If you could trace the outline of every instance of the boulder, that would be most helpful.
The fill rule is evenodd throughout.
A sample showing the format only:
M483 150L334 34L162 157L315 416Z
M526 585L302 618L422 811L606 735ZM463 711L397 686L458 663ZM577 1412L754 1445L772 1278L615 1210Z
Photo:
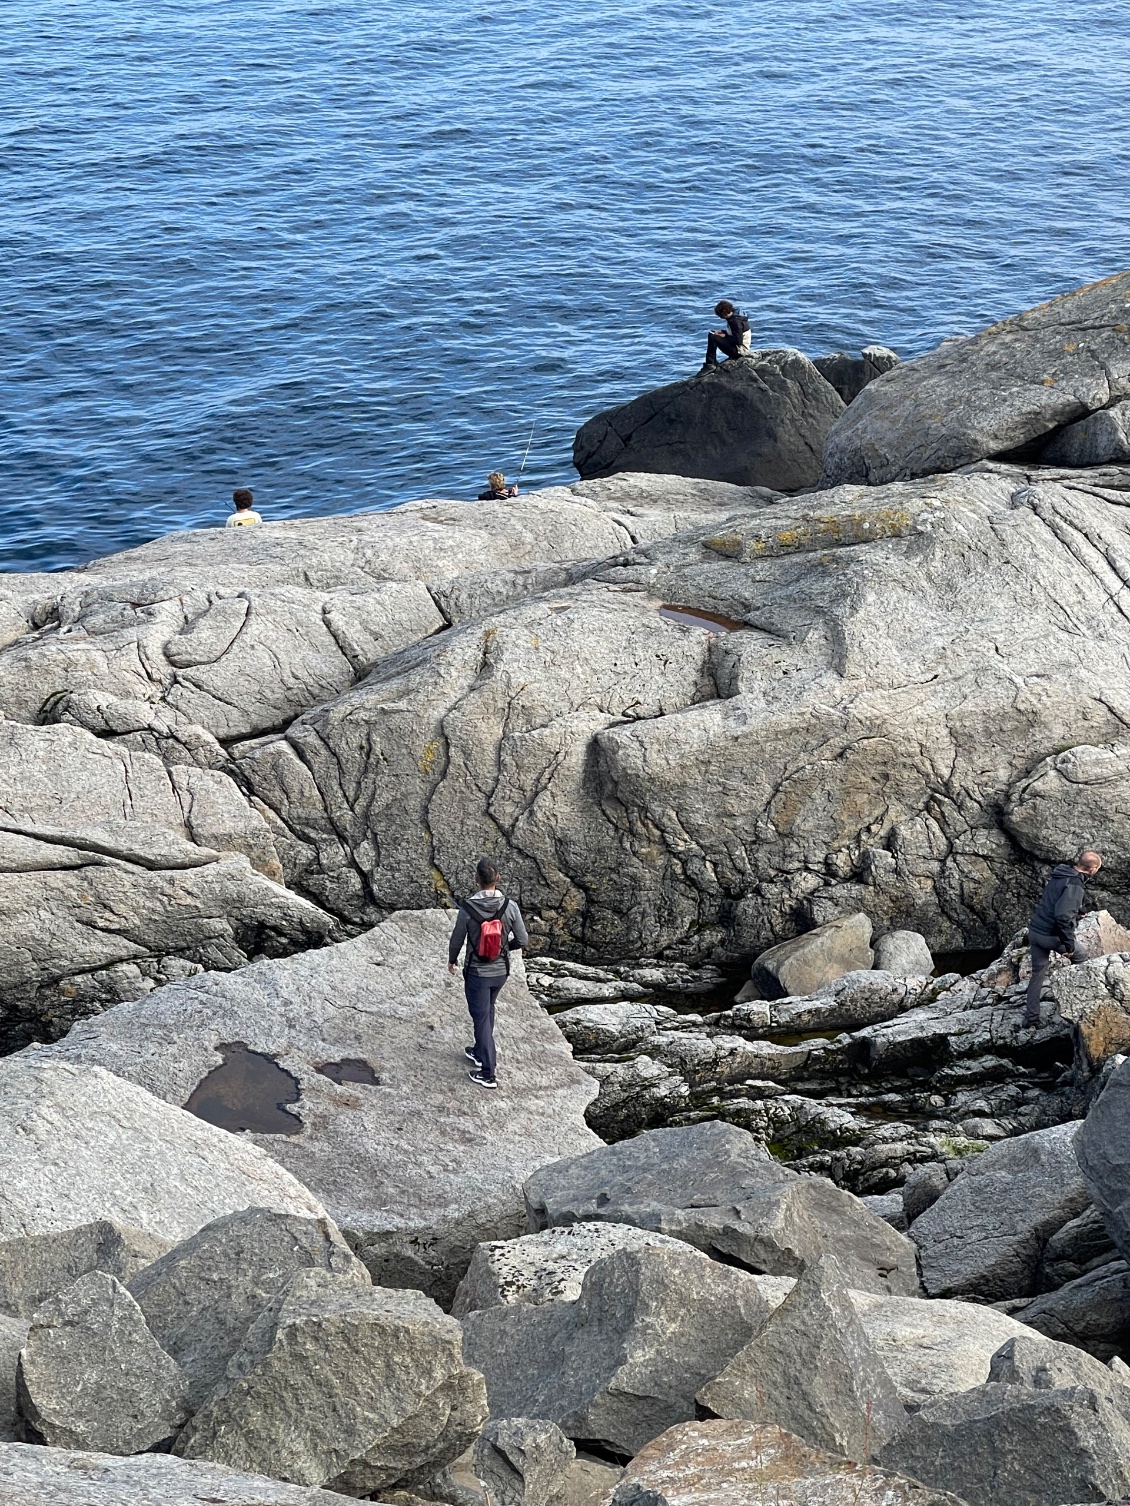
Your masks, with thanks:
M172 1242L186 1238L216 1217L254 1205L315 1219L326 1217L317 1198L259 1147L204 1122L101 1067L54 1060L45 1047L0 1059L0 1240L53 1233L104 1219L130 1226L157 1240Z
M1130 461L1130 402L1122 401L1091 413L1085 418L1063 427L1045 447L1040 457L1041 464L1087 467Z
M95 1270L44 1303L35 1314L18 1362L17 1389L21 1430L25 1439L59 1447L125 1455L142 1452L172 1438L189 1416L188 1391L183 1372L155 1340L138 1305L114 1277Z
M474 1462L476 1475L489 1490L491 1506L559 1506L568 1470L576 1455L574 1444L552 1423L544 1419L506 1418L488 1421L475 1445Z
M865 1332L833 1262L828 1256L807 1269L787 1298L743 1349L698 1394L697 1401L713 1416L776 1424L810 1444L864 1463L898 1429L907 1414L895 1386Z
M1069 1123L1000 1141L971 1161L967 1168L911 1226L910 1236L918 1246L923 1283L929 1296L972 1296L988 1301L1035 1294L1041 1257L1048 1238L1085 1209L1090 1199L1073 1149L1079 1125Z
M1125 1261L1116 1260L1101 1265L1054 1291L1042 1294L1026 1304L1014 1308L1013 1315L1022 1323L1051 1339L1075 1346L1105 1362L1130 1350L1130 1269Z
M178 1438L175 1451L185 1458L207 1458L230 1467L362 1495L396 1484L427 1479L464 1452L478 1434L487 1413L482 1377L462 1363L460 1326L419 1292L361 1288L322 1268L301 1270L261 1313L228 1366L224 1380Z
M763 1146L747 1132L716 1120L683 1128L648 1131L628 1141L548 1166L528 1180L525 1193L532 1230L587 1221L627 1223L682 1239L713 1256L768 1275L796 1275L831 1250L852 1287L913 1295L919 1288L912 1244L859 1201L821 1178L799 1177L769 1158Z
M99 1506L219 1506L346 1506L353 1499L336 1493L288 1485L267 1478L234 1472L209 1462L188 1461L161 1454L145 1454L127 1458L18 1444L0 1444L0 1497L7 1506Z
M1130 1118L1126 1109L1130 1103L1130 1062L1116 1067L1083 1123L1075 1141L1075 1152L1089 1193L1100 1212L1106 1228L1123 1258L1130 1260Z
M610 1506L750 1506L751 1502L772 1501L777 1506L962 1506L957 1497L872 1465L859 1465L836 1454L812 1448L777 1426L741 1421L701 1421L676 1426L652 1442L631 1461Z
M601 1004L588 1004L561 1011L553 1016L554 1022L576 1053L598 1053L604 1051L624 1052L634 1050L656 1035L661 1021L673 1017L675 1010L648 1003L610 1002Z
M108 1219L101 1219L72 1228L0 1241L0 1314L16 1317L31 1317L43 1301L92 1271L105 1272L126 1286L135 1275L170 1249L170 1242Z
M756 958L751 969L752 980L765 998L775 998L810 995L848 973L873 967L874 955L870 946L872 927L867 915L857 914L832 921L800 936L773 946Z
M523 1232L522 1183L538 1166L599 1144L582 1117L596 1085L575 1063L553 1022L530 998L516 961L498 1013L499 1092L487 1095L469 1084L463 1050L470 1028L461 982L446 973L446 950L453 919L448 911L404 912L352 941L228 974L206 974L83 1022L50 1050L53 1059L99 1063L173 1104L186 1104L211 1091L221 1122L250 1127L240 1138L261 1147L320 1197L378 1283L423 1287L448 1304L477 1244ZM247 1077L233 1074L233 1043L257 1056ZM293 1108L280 1115L275 1103L283 1089ZM236 1098L224 1105L224 1081L232 1083Z
M901 364L864 390L829 431L824 456L824 483L861 482L873 485L944 472L1050 440L1057 431L1130 394L1130 272L1070 292L966 338L948 340L932 352Z
M902 1198L905 1215L909 1226L937 1200L948 1188L950 1181L944 1162L929 1162L914 1168L907 1177L902 1189Z
M205 967L235 968L256 956L280 955L314 946L339 932L335 918L281 886L282 868L268 822L224 771L184 766L166 768L155 755L109 744L87 731L69 726L27 727L0 717L0 1049L11 1051L33 1039L54 1039L84 1015Z
M1130 1489L1130 1423L1109 1392L1075 1384L1040 1390L1028 1385L991 1382L964 1393L933 1401L909 1417L895 1437L880 1450L879 1462L928 1484L963 1492L967 1500L992 1506L1058 1506L1062 1503L1121 1499Z
M1123 1055L1130 1049L1130 953L1120 952L1059 970L1051 978L1049 987L1061 1017L1076 1026L1078 1041L1091 1068L1095 1071L1116 1056Z
M267 1208L253 1208L213 1221L143 1270L128 1287L158 1342L178 1363L186 1378L193 1410L201 1406L223 1377L228 1362L240 1348L252 1323L300 1269L326 1270L355 1286L370 1286L368 1271L352 1254L332 1222L281 1214Z
M645 1248L620 1250L595 1263L585 1276L580 1297L574 1302L508 1305L471 1313L463 1319L466 1359L485 1374L492 1417L534 1416L551 1419L568 1435L626 1458L674 1422L692 1418L698 1389L719 1372L768 1317L772 1306L753 1278L689 1249Z
M1118 1252L1106 1228L1100 1210L1092 1205L1076 1218L1068 1222L1048 1240L1043 1253L1039 1277L1039 1289L1044 1292L1053 1291L1099 1267L1117 1259Z
M606 410L583 424L574 440L573 465L583 478L609 476L617 472L637 471L698 477L792 492L818 481L825 436L844 408L842 399L808 359L796 350L756 350L747 356L642 395L623 405Z
M834 387L845 404L850 404L868 384L899 363L899 357L887 347L869 344L856 357L840 352L816 358L813 363L824 379Z
M19 1354L25 1344L30 1326L30 1320L0 1316L0 1443L15 1441L19 1436L19 1426L17 1413L17 1374Z
M924 1003L937 990L923 978L898 977L889 971L856 970L821 986L819 992L808 997L788 997L771 1002L769 1023L773 1031L794 1032L856 1030L867 1025L892 1019Z
M993 1356L988 1377L989 1382L1022 1386L1037 1390L1053 1390L1077 1386L1086 1387L1110 1398L1121 1411L1130 1418L1130 1391L1122 1380L1105 1365L1076 1347L1027 1335L1019 1335L1007 1340Z
M1057 863L1100 839L1102 833L1117 828L1125 815L1130 814L1130 743L1113 739L1100 745L1074 738L1070 746L1055 751L1037 761L1011 788L1004 810L1004 825L1026 850L1047 863ZM1104 861L1105 873L1102 882L1125 881L1130 874L1130 864L1116 847ZM1102 946L1103 951L1126 949L1115 946Z
M897 977L907 977L932 976L934 969L933 958L928 944L920 932L905 930L894 930L878 938L874 945L874 967Z
M541 1304L546 1302L573 1301L579 1297L584 1277L593 1264L619 1249L635 1249L647 1246L686 1249L682 1241L625 1224L584 1222L550 1229L511 1240L480 1243L456 1292L451 1314L460 1318L473 1311L517 1303Z

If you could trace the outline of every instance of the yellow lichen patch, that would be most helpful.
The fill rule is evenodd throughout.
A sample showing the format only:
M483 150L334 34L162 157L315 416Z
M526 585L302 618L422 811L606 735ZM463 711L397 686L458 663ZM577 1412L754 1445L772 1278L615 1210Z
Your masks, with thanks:
M426 744L418 761L418 766L422 774L430 775L434 770L442 748L442 740L434 739Z
M1049 376L1043 379L1043 386L1049 387L1056 384L1056 380L1053 376Z
M1078 349L1078 342L1068 342L1063 345L1063 351L1070 353Z
M431 871L432 880L437 896L442 900L453 902L455 897L442 872L433 864Z
M717 553L728 556L735 557L740 554L743 546L743 536L737 532L729 534L719 535L705 541L707 547Z
M1101 1064L1115 1055L1125 1053L1130 1047L1130 1015L1113 1004L1102 1004L1079 1023L1080 1035L1093 1064Z
M531 645L536 649L540 648L540 636L536 634L531 634L530 639Z

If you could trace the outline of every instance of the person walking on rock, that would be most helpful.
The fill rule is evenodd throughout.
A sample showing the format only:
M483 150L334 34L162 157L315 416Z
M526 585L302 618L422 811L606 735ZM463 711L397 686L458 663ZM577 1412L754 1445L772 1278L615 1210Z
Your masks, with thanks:
M747 317L726 300L722 300L714 308L715 314L726 321L727 329L709 331L706 357L700 372L715 370L718 364L717 357L719 350L730 359L749 355L751 343L750 325Z
M1086 879L1095 875L1103 865L1099 852L1087 849L1080 852L1072 863L1060 863L1055 867L1029 923L1029 937L1031 960L1031 979L1027 991L1024 1024L1032 1026L1038 1025L1041 990L1052 952L1067 955L1074 964L1085 962L1088 956L1076 941L1075 928L1084 903Z
M228 517L225 527L236 528L261 524L263 520L261 516L253 507L253 492L247 488L237 488L233 493L234 512Z
M496 1089L496 1054L494 1036L496 1001L510 974L510 950L527 948L529 940L519 906L499 890L499 871L485 856L476 865L479 890L461 903L449 946L448 972L453 975L460 952L466 946L463 974L467 1004L474 1026L474 1045L465 1048L464 1054L473 1065L467 1076L480 1088Z

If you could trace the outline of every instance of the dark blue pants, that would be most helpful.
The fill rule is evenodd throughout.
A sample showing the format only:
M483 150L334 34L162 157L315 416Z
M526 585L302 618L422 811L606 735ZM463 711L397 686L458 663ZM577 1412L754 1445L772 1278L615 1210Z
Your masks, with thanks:
M476 1057L481 1064L483 1075L490 1080L494 1080L496 1072L496 1055L494 1039L495 1003L499 993L506 983L506 977L481 977L467 970L464 975L467 1004L474 1026L474 1045Z

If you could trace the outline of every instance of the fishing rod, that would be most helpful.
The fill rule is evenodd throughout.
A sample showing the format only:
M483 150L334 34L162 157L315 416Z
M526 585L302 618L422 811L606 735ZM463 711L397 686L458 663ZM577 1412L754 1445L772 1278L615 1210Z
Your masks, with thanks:
M518 480L521 480L532 444L536 426L536 418L532 425L529 438L518 475Z

